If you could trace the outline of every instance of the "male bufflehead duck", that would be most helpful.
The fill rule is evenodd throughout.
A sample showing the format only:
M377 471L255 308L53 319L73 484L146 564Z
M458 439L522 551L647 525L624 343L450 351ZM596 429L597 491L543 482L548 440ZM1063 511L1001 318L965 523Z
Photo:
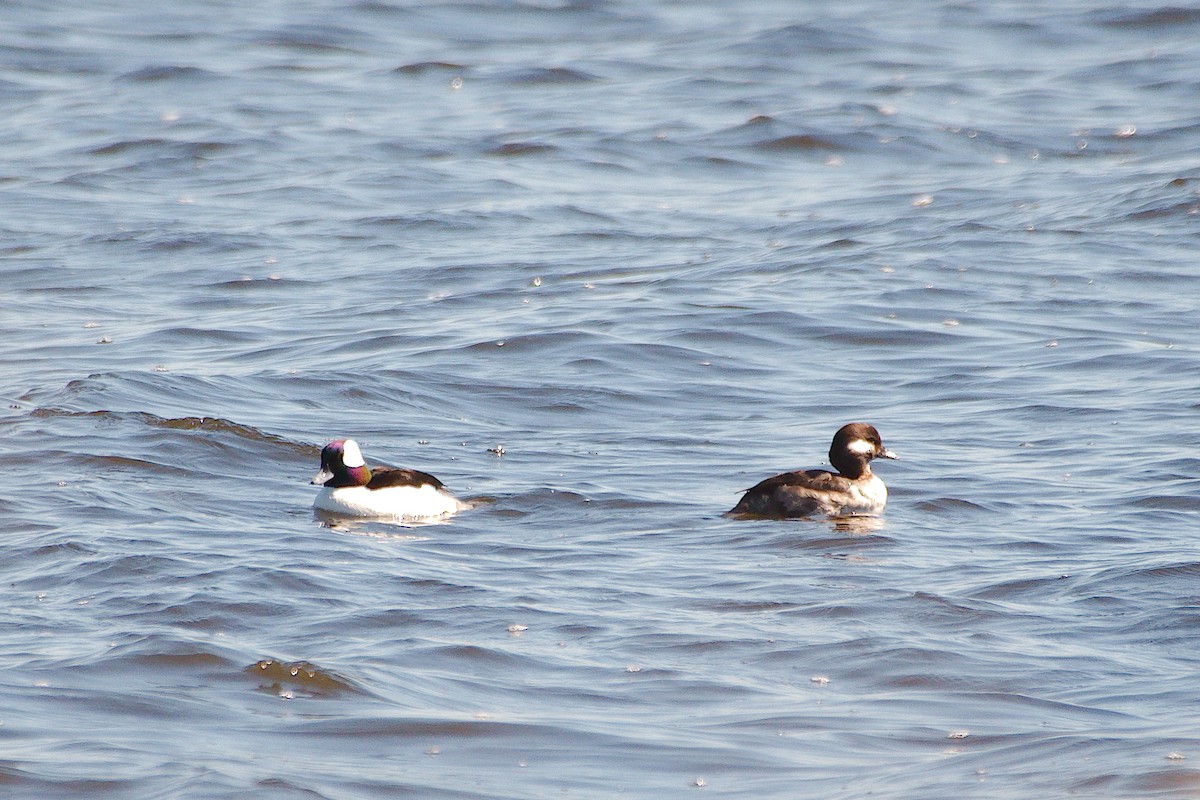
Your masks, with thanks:
M335 440L322 448L321 469L310 483L323 487L314 502L314 507L321 510L360 517L387 517L409 519L428 519L448 516L469 507L452 495L436 477L416 470L378 467L372 471L365 465L359 446L353 439Z
M879 432L867 423L850 423L841 428L834 436L829 453L830 463L839 471L813 470L788 472L766 479L747 491L740 501L729 513L765 517L800 517L815 514L834 516L880 513L887 503L887 490L881 479L872 473L868 462L875 458L897 459L898 455L883 446Z

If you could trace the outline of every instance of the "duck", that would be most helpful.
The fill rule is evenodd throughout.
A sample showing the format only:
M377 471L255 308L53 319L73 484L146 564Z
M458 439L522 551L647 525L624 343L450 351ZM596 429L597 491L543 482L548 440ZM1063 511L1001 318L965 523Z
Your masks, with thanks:
M446 518L470 506L458 499L434 476L417 470L385 467L368 468L364 460L360 447L354 439L337 439L322 448L320 470L310 483L322 487L314 502L314 509L350 516L420 520Z
M834 435L829 452L829 462L838 472L816 469L787 472L767 478L748 490L729 514L747 517L783 518L804 517L822 514L831 517L880 514L886 505L888 494L884 482L871 471L870 462L875 458L898 459L898 455L884 446L880 434L872 424L854 422L843 426Z

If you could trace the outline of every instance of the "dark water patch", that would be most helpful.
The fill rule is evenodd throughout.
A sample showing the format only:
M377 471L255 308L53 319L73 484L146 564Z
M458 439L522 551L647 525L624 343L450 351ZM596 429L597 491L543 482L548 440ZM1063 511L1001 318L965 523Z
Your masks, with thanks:
M23 85L18 82L0 79L0 99L16 102L30 102L37 96L37 92L33 88ZM14 49L7 47L0 47L0 51L10 55ZM6 183L14 180L9 178L7 179L0 179Z
M154 228L141 228L114 232L108 232L89 237L89 241L116 249L124 253L152 254L193 252L215 254L241 253L261 247L261 240L221 232ZM165 288L180 287L189 283L195 278L195 274L181 274L164 268L159 275L159 282L155 287L160 291ZM204 304L208 298L189 298L188 303Z
M254 38L256 44L307 55L359 55L365 53L367 48L372 45L373 35L363 31L332 25L315 25L295 24L276 30L258 33Z
M147 424L169 428L194 429L209 426L221 427L233 424L223 420L210 420L202 418L165 419L150 414L113 412L104 410L90 411L74 411L50 407L39 407L30 412L34 418L72 418L92 419L103 422L112 421L117 422L127 418L133 418ZM65 388L72 389L76 385L82 384L82 381L74 381Z
M769 152L798 152L830 150L838 150L842 148L829 139L809 134L792 134L762 141L756 145L759 149Z
M1142 350L1135 352L1104 353L1099 355L1087 356L1080 354L1067 361L1059 360L1055 367L1063 370L1068 369L1081 372L1104 373L1110 370L1136 370L1141 376L1149 376L1158 373L1168 376L1179 373L1181 360L1175 357L1165 348L1155 348L1149 352Z
M131 795L146 790L145 782L142 778L132 779L105 779L101 778L87 779L57 779L45 776L35 769L22 769L15 767L0 767L0 783L6 778L17 791L27 787L36 793L29 796L69 798L92 798L125 794Z
M122 75L121 79L137 83L156 83L211 80L216 77L215 73L200 67L173 64L171 65L157 65L147 66Z
M161 150L165 148L174 148L176 143L169 139L132 139L125 142L115 142L93 148L87 152L93 156L116 156L123 155L132 150Z
M455 75L464 74L469 71L469 67L461 63L445 61L421 61L404 64L393 69L393 73L407 75L423 75L442 72L450 73Z
M729 146L734 145L768 155L784 155L790 153L800 153L845 152L860 146L870 149L879 145L869 138L816 127L811 120L795 123L763 116L755 116L741 124L705 135L700 141L712 146Z
M719 613L742 613L751 614L766 613L771 614L796 610L799 606L795 603L783 601L715 601L708 606L712 610Z
M487 154L499 157L515 157L546 154L555 152L559 149L553 144L545 142L527 141L514 141L499 144L487 150Z
M1177 766L1165 766L1153 771L1137 771L1132 774L1124 773L1106 772L1072 784L1067 788L1073 793L1093 794L1099 792L1116 795L1131 793L1148 796L1186 796L1200 789L1200 770L1196 770Z
M975 598L967 599L959 599L931 593L918 591L909 598L899 601L899 606L910 606L925 619L935 619L956 625L965 621L980 622L989 619L1002 619L1004 615L1001 609L995 606L976 602Z
M76 559L82 556L92 556L97 555L99 551L94 545L79 541L65 541L41 546L30 552L29 555L34 558L51 557L57 558Z
M667 340L693 354L693 357L707 361L721 354L727 357L740 358L744 352L752 352L758 348L767 349L784 345L785 341L762 335L766 331L749 329L743 330L731 329L729 330L710 330L688 331L670 336ZM696 348L706 348L699 352Z
M219 253L242 252L249 246L258 246L259 242L242 237L206 232L196 232L170 235L159 234L143 239L139 243L145 251L152 253L176 253L193 250L205 253Z
M693 366L706 358L703 352L691 348L652 343L622 343L614 337L588 330L561 330L552 332L534 333L474 343L462 349L473 354L480 351L498 358L515 358L549 354L562 351L577 351L582 348L599 349L623 359L636 355L637 362L646 366L654 363L667 364L684 362Z
M1009 580L972 592L971 597L979 599L1011 601L1019 598L1031 596L1038 599L1045 599L1049 597L1058 596L1074 587L1074 583L1069 581L1069 576L1061 574L1051 574L1042 576Z
M1136 222L1166 219L1178 219L1191 220L1200 214L1200 199L1192 197L1181 201L1151 204L1130 212L1126 215L1126 219ZM1165 276L1160 275L1159 279Z
M1189 633L1200 620L1200 596L1195 595L1181 599L1181 605L1177 608L1151 615L1139 614L1131 609L1119 609L1126 614L1126 624L1122 626L1113 625L1114 632L1130 641L1139 642L1154 648L1157 655L1169 656L1178 652L1185 657L1190 638Z
M888 348L903 349L917 347L928 347L950 341L962 334L945 331L923 330L910 328L890 327L886 330L866 331L860 328L841 328L829 326L815 338L835 343L855 347Z
M828 659L838 659L838 652L846 651L843 659L832 662L841 664L839 671L844 677L869 681L882 680L887 681L900 674L915 676L919 680L921 676L933 677L942 676L975 676L979 672L972 668L973 655L945 651L934 646L927 647L896 645L893 638L860 637L838 643L824 652ZM975 680L982 684L984 680L980 677Z
M275 584L274 588L305 589L318 588L317 581L281 580L274 574L247 572L242 573L188 576L186 581L180 580L180 585L193 585L200 587L179 602L165 603L125 602L128 610L114 615L131 621L144 620L156 615L176 626L197 631L210 631L219 634L243 620L255 619L274 621L293 616L293 609L270 599L235 601L214 601L205 597L204 581L211 581L213 585L223 586Z
M928 284L921 286L914 286L910 284L882 293L882 300L915 315L921 319L942 321L946 318L944 309L976 301L979 297L978 291L970 287L953 288L943 285Z
M255 794L260 794L266 797L272 797L278 792L281 797L294 798L311 798L311 800L332 800L332 795L326 794L318 790L303 785L296 781L283 778L267 778L257 780L254 784ZM394 783L387 788L389 792L398 793L407 791L410 789ZM417 787L411 787L411 791L417 791Z
M73 451L64 451L62 459L79 464L106 464L108 468L119 470L133 468L140 473L147 470L164 477L180 477L178 470L191 471L202 465L218 474L226 474L230 469L252 472L258 467L257 460L263 452L285 453L294 458L304 458L315 465L320 446L292 441L257 428L221 418L205 417L164 417L144 412L78 411L49 407L39 407L30 412L30 417L81 424L91 435L105 437L89 443L89 449L104 447L111 452L77 454ZM139 458L135 453L147 447L153 451L153 457ZM126 431L131 438L122 443L120 431ZM196 450L193 445L199 441L207 447ZM240 457L228 461L230 453L241 453ZM99 445L104 439L109 439L109 445Z
M1167 495L1161 495L1138 498L1127 502L1127 505L1140 509L1148 509L1165 511L1182 512L1186 513L1200 511L1200 494L1194 494L1189 496Z
M819 249L828 250L857 249L866 246L865 242L847 238L842 238L831 241L821 245Z
M371 228L400 231L404 230L423 231L460 232L465 233L477 230L477 222L473 220L460 218L456 215L443 217L429 216L414 217L394 216L382 216L366 217L356 221L355 225Z
M823 620L855 620L861 618L862 610L857 604L824 603L820 605L802 608L797 608L788 612L802 617ZM795 656L790 653L786 657L791 658Z
M79 564L79 576L81 580L85 578L88 585L97 586L108 584L119 585L126 580L137 580L152 576L178 575L187 571L187 561L182 557L167 555L106 553L88 563Z
M737 158L727 155L693 155L683 157L682 162L685 166L693 165L710 172L716 170L727 171L744 171L756 169L750 160Z
M116 455L83 455L60 452L56 456L70 459L74 465L89 467L101 472L113 472L144 473L179 477L192 474L192 470L169 464L165 464L152 461Z
M362 690L352 681L330 670L325 669L306 661L288 662L266 657L247 667L242 671L259 682L259 689L276 695L301 696L313 698L334 697L345 694L363 694Z
M307 287L311 282L303 280L287 279L277 275L270 275L266 277L243 277L211 284L209 288L231 292L249 292L283 290L292 290Z
M227 152L237 147L235 143L218 141L187 141L159 138L144 138L118 141L91 148L86 152L92 156L106 157L130 154L149 155L162 158L189 158L193 159L210 158Z
M273 444L285 445L290 443L280 437L266 433L255 428L220 418L200 417L163 418L150 414L140 413L133 416L145 424L166 429L190 431L195 430L208 432L229 433L248 440L269 442ZM308 448L301 445L306 453Z
M490 739L509 742L514 737L528 742L541 741L553 741L565 733L553 725L456 718L407 717L398 715L394 717L350 717L304 720L296 727L299 731L316 736L340 738L382 740L457 740ZM573 731L572 736L579 736L579 731Z
M398 608L387 608L357 613L344 619L344 626L346 630L356 630L369 631L381 629L388 629L397 631L414 628L424 622L424 616L418 611Z
M1089 418L1110 419L1114 413L1111 408L1095 406L1088 404L1054 405L1043 403L1033 403L1014 407L1013 412L1018 418L1029 419L1050 419ZM1046 366L1046 370L1053 370L1058 368L1053 366ZM1054 440L1047 440L1046 445L1055 444ZM1066 443L1058 441L1059 446Z
M146 335L145 340L154 342L158 346L192 346L201 344L208 346L254 343L258 341L255 334L241 331L214 329L200 329L188 327L162 328Z
M871 47L870 39L843 28L818 24L789 24L758 33L734 49L744 54L775 58L784 56L801 57L817 54L849 55Z
M1160 471L1155 474L1155 479L1162 480L1190 480L1200 477L1200 457L1192 455L1182 455L1179 457L1156 461L1156 466ZM1200 441L1196 444L1200 447Z
M1141 587L1144 591L1159 592L1170 591L1170 586L1177 584L1177 589L1188 589L1200 574L1200 562L1180 562L1139 567L1124 567L1107 570L1094 576L1090 581L1099 588L1127 583ZM1185 592L1182 596L1187 596L1197 592Z
M986 506L966 499L953 497L939 497L934 499L922 500L913 505L919 511L935 514L986 513L990 509Z
M995 713L1006 715L1021 715L1027 710L1034 710L1052 720L1065 720L1072 721L1082 719L1097 721L1105 721L1111 725L1136 720L1135 715L1098 706L1086 705L1032 695L1020 692L989 692L977 693L973 692L962 697L964 704L983 700L994 706Z
M507 82L520 86L560 85L565 86L587 84L601 80L598 76L582 70L564 67L544 67L533 69L527 69L507 74L503 77Z
M778 536L774 545L786 550L827 551L835 557L846 557L860 550L894 544L894 539L873 533L879 523L868 517L859 519L843 519L832 522L813 520L791 521L778 523L795 526L797 530ZM826 532L832 527L833 536Z
M227 671L234 663L228 656L210 651L194 643L168 639L161 636L140 636L134 641L117 644L98 660L86 659L72 669L86 673L95 673L98 679L103 674L119 681L121 675L142 670L158 673L211 673Z
M1096 10L1090 15L1096 24L1102 27L1109 28L1154 32L1164 28L1177 32L1180 27L1200 25L1200 10L1181 6L1162 6L1157 8L1137 9L1118 9L1112 8Z
M436 659L439 663L460 662L481 666L511 668L530 667L534 666L532 660L525 657L491 648L472 645L448 645L431 649L426 655ZM459 609L464 612L470 609Z
M965 693L985 683L970 675L930 672L904 673L904 667L897 667L897 674L878 679L873 685L891 690L915 690L925 692L952 693ZM976 743L981 740L977 738Z
M547 513L570 517L594 508L594 499L582 492L564 487L545 486L532 489L516 494L499 498L495 504L489 508L489 513L496 513L504 517L524 517L536 514L540 516Z

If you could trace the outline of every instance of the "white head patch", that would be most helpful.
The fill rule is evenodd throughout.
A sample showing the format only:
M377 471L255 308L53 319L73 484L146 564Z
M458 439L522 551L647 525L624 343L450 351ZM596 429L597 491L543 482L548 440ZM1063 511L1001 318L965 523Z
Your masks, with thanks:
M847 444L847 449L851 452L862 455L873 455L875 452L875 445L867 440L859 438L853 440Z
M364 466L365 462L363 458L359 447L354 440L346 439L343 445L342 461L344 465L349 468L354 468Z

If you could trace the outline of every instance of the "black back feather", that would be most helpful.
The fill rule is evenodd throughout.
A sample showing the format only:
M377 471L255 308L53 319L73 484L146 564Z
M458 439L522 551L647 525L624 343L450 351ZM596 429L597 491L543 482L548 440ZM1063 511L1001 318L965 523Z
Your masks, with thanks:
M387 487L404 486L419 487L423 485L430 485L438 489L443 488L443 483L432 475L416 470L401 468L376 467L371 473L371 478L366 487L373 490Z

